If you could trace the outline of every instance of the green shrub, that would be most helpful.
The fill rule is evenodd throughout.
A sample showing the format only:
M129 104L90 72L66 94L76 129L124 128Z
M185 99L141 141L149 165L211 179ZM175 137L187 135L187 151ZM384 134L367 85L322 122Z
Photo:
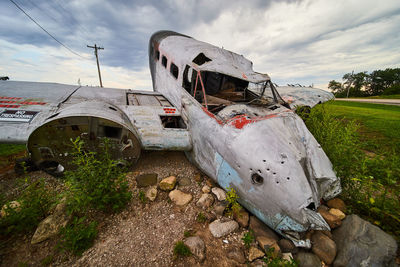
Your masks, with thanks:
M10 203L6 204L5 214L8 214L0 219L0 232L7 234L12 232L15 233L19 233L28 232L34 230L37 226L48 214L50 207L55 203L56 197L55 193L47 187L43 178L33 181L29 177L25 177L19 187L21 193L17 199L20 205L18 208L14 208L10 207Z
M190 256L192 254L188 246L185 245L183 241L178 241L175 245L173 250L175 258L176 257L183 257Z
M112 159L109 150L110 144L108 139L104 139L101 145L102 149L101 153L87 152L84 148L84 143L79 137L72 141L73 147L73 164L76 168L75 170L66 172L66 179L70 194L68 198L69 207L70 211L80 213L90 207L104 211L118 211L125 207L130 200L132 195L129 190L124 168L120 167L118 162Z
M255 240L254 235L252 230L251 230L247 232L243 235L242 240L244 242L244 246L247 248L250 248L250 246L254 241Z
M185 230L184 233L184 237L187 238L193 236L194 234L192 230Z
M398 196L400 193L400 185L398 182L400 175L400 157L398 149L396 148L389 152L383 152L372 157L368 157L361 149L362 143L358 133L359 127L355 121L351 120L335 118L330 111L329 103L314 107L308 115L300 114L305 121L308 128L320 144L330 159L337 174L341 179L343 191L341 196L348 205L349 212L353 212L362 216L391 233L400 238L400 200Z
M202 223L206 222L207 219L205 215L201 212L199 212L196 219L198 221L196 222Z
M81 255L85 250L92 246L93 242L97 235L97 222L93 221L89 222L86 217L74 217L72 223L71 223L60 231L61 237L59 246L62 249L68 250L77 255Z
M241 208L240 204L237 201L239 198L235 190L235 189L228 187L230 188L227 188L226 196L226 200L227 200L229 204L227 208L227 215L231 216L232 215L239 212Z
M141 191L139 191L138 196L139 200L144 204L147 202L146 195L145 197L145 192Z

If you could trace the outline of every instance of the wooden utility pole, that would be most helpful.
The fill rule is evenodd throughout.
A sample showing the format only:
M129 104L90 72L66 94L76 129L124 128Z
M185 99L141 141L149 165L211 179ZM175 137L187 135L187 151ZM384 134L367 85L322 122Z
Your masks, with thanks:
M98 52L96 51L100 50L104 50L104 48L100 47L99 47L95 44L96 45L92 46L87 45L88 48L92 48L94 49L94 53L96 57L97 64L98 70L99 79L100 83L100 87L103 87L102 82L100 70L98 56Z

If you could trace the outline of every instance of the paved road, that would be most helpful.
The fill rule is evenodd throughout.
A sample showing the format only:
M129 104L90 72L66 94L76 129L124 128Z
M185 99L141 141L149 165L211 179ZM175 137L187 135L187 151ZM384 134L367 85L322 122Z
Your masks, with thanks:
M348 101L359 102L363 102L379 104L396 105L400 106L400 99L366 99L348 98L337 98L334 100L339 101Z

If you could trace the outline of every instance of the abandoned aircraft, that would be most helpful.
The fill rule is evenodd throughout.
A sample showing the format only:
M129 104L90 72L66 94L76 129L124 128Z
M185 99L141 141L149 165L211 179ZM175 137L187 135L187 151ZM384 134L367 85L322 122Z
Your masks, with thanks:
M304 95L301 89L282 94L290 103L283 100L267 74L253 72L252 62L237 54L174 32L160 31L152 35L149 44L149 62L154 92L78 86L48 83L0 81L0 142L26 143L33 164L53 174L59 174L70 167L71 156L68 152L71 138L81 137L91 149L96 150L101 139L107 137L112 141L112 157L134 163L138 160L141 150L173 150L184 151L191 162L225 189L234 188L239 195L241 204L277 232L293 240L297 246L310 247L310 241L303 238L302 233L310 229L329 230L329 226L316 210L322 199L328 200L341 192L340 183L327 156L301 120L292 109L296 107L296 100L305 97L310 98L306 105L313 106L334 97L318 89L311 89Z

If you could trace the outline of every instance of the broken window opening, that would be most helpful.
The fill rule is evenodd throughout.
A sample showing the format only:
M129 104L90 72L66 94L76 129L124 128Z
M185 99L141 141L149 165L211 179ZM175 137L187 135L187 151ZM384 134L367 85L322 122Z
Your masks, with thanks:
M192 85L191 80L192 80L191 73L192 75L192 70L189 65L186 65L183 74L183 78L182 85L185 90L190 93L191 93L191 89Z
M185 129L187 128L186 124L181 117L182 116L160 116L161 121L164 128L181 129Z
M202 53L199 54L194 58L192 62L200 66L201 65L202 65L207 62L211 61L211 59L206 56Z
M79 131L79 129L80 131L79 126L75 125L71 125L71 129L74 131Z
M121 139L120 138L122 132L122 128L109 126L99 126L99 134L97 135L109 138Z
M176 80L177 79L179 74L179 69L175 64L171 62L170 71L170 72L173 76Z
M167 67L167 61L168 61L166 57L166 56L163 55L162 58L162 64L166 69Z
M258 83L254 83L224 74L210 71L202 71L199 76L196 72L192 77L192 88L195 83L194 91L191 91L196 100L207 107L210 112L216 114L225 107L235 104L242 103L248 105L257 105L268 106L272 110L278 106L274 105L278 103L285 105L285 102L280 97L275 88L269 80ZM202 86L201 90L197 86L199 79ZM183 74L188 77L188 74Z
M160 57L160 53L157 49L155 52L155 57L156 61L158 61Z
M197 101L199 101L203 106L204 104L207 110L208 108L207 99L205 91L205 89L202 77L200 72L195 72L197 73L196 78L195 87L193 95ZM201 91L199 88L199 93L197 93L198 83L199 79L200 81L201 87ZM201 101L203 102L200 102Z

